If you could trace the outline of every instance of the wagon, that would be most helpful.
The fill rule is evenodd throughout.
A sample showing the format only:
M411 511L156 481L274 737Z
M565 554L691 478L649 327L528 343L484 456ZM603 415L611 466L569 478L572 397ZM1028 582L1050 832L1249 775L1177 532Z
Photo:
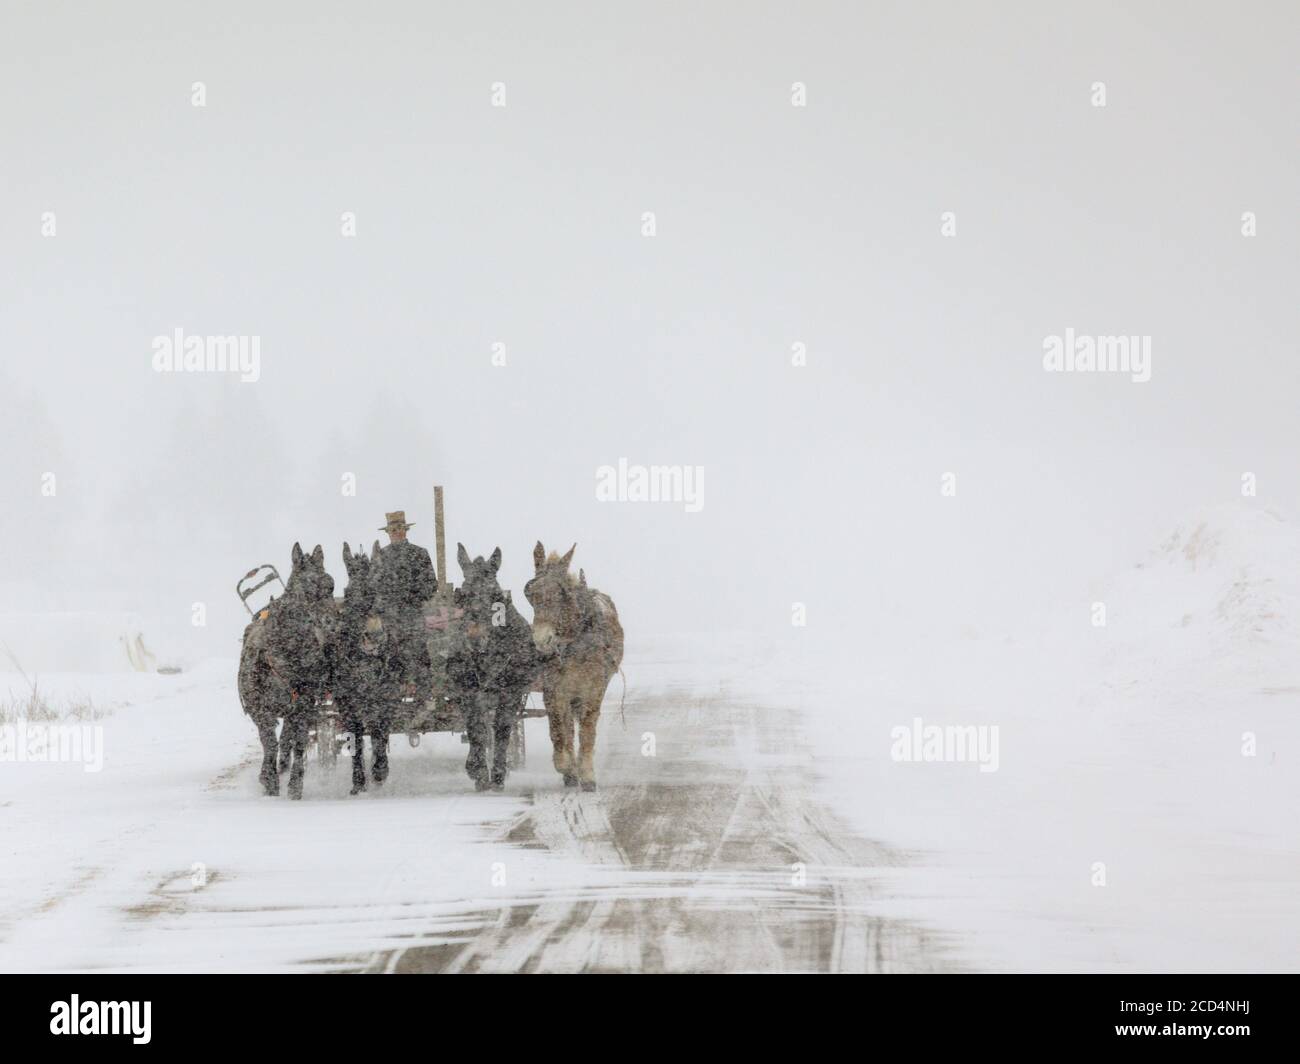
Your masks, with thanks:
M432 677L432 696L428 701L406 700L394 710L391 734L405 733L411 746L417 748L424 733L459 732L463 742L469 742L462 710L452 698L446 674L447 658L461 622L462 612L455 604L454 587L447 579L442 486L435 486L434 492L437 592L422 608ZM338 711L331 700L314 705L308 744L323 767L332 767L351 738L341 730ZM540 686L535 685L518 706L519 721L513 732L509 763L511 768L524 767L526 753L523 718L546 716L540 701ZM284 583L274 565L264 564L251 570L237 583L236 591L250 616L259 616L248 600L260 589L278 582L282 591Z

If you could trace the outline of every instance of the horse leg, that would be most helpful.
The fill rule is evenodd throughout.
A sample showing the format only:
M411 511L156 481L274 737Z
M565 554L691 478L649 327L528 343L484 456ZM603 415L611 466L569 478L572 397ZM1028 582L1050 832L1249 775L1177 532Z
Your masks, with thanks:
M372 749L372 777L376 785L382 785L389 775L389 739L390 719L387 709L380 709L372 718L370 726Z
M284 730L288 732L291 747L292 761L288 789L289 799L300 800L303 795L303 783L305 767L305 755L307 735L309 726L305 713L296 713L292 719L286 721Z
M259 738L263 747L263 760L259 780L266 796L279 796L280 786L277 764L278 743L276 730L277 722L274 716L257 722Z
M577 779L572 770L573 723L572 714L567 695L551 690L544 697L548 718L548 723L553 749L553 763L555 770L563 776L566 786L576 786Z
M364 762L364 723L361 713L354 709L350 709L347 724L348 729L352 736L352 753L351 760L352 782L351 794L355 795L366 789L366 776Z
M512 735L516 722L516 706L520 700L515 691L497 692L494 699L495 705L493 713L494 745L493 765L491 772L491 785L493 790L503 790L508 771L508 761Z
M489 785L489 777L486 750L490 725L489 721L490 707L489 696L483 692L476 691L465 700L463 713L469 745L469 751L465 765L466 771L478 791L486 790Z
M579 771L579 750L577 734L581 718L582 706L581 699L575 696L568 700L568 719L565 734L565 739L568 758L569 770L565 777L565 785L572 787L577 786L580 780Z
M286 716L280 728L278 754L278 774L282 775L290 770L292 753L290 717Z
M596 791L596 782L594 768L594 757L597 727L600 713L600 702L594 704L586 703L580 708L580 751L578 773L583 791Z

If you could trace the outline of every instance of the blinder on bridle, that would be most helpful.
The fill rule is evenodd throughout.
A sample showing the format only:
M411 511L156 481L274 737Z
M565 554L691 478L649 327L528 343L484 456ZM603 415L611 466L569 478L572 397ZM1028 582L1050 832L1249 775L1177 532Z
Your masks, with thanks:
M360 646L363 653L372 656L378 655L383 649L387 642L387 634L381 617L377 615L372 615L366 618L361 635Z

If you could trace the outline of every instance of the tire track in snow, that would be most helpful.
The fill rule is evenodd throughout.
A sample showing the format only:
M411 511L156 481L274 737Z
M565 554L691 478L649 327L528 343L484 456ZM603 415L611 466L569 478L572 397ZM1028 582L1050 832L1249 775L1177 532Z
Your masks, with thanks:
M600 790L593 794L540 788L528 795L531 805L504 836L515 845L541 848L591 868L590 886L540 891L505 905L495 920L457 949L413 947L380 956L371 970L406 972L934 971L951 969L943 936L878 913L888 894L873 871L902 864L901 855L847 831L811 794L811 760L801 742L795 714L738 704L721 697L693 701L665 693L628 703L628 731L607 718L601 735ZM656 732L659 757L641 757L638 738L646 729Z

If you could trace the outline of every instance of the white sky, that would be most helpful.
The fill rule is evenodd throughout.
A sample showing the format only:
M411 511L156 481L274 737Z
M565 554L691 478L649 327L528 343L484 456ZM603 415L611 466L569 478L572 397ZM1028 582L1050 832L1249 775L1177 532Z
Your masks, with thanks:
M1293 3L1213 4L912 4L21 4L0 0L0 491L0 593L8 609L148 608L187 626L192 601L211 603L213 649L228 653L239 610L230 587L245 568L321 541L341 581L340 543L371 542L386 510L404 507L432 548L432 483L447 485L450 533L479 555L500 544L517 601L537 537L575 556L637 631L787 627L791 602L807 602L810 624L864 631L891 615L993 627L1082 595L1087 579L1132 560L1197 506L1238 497L1241 472L1257 473L1260 503L1300 513L1297 471L1298 10ZM175 330L261 336L259 383L151 371L151 338ZM1044 374L1042 338L1065 331L1151 335L1153 380ZM705 466L705 508L596 502L595 468L619 460ZM339 236L340 212L357 213L358 237ZM942 472L958 473L958 498L939 496ZM957 237L939 236L940 212L957 212ZM788 365L793 342L808 344L808 367ZM789 105L793 81L807 83L807 108ZM207 107L190 106L191 82L206 82ZM57 212L57 237L41 236L41 212ZM658 235L640 236L641 212L656 212ZM58 474L58 496L40 497L44 471ZM1092 82L1107 83L1107 107L1090 106ZM1257 212L1258 236L1239 235L1245 210ZM357 497L340 496L342 473L358 474ZM507 344L507 367L489 364L493 341ZM507 85L507 107L489 106L496 81Z

